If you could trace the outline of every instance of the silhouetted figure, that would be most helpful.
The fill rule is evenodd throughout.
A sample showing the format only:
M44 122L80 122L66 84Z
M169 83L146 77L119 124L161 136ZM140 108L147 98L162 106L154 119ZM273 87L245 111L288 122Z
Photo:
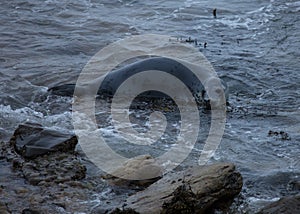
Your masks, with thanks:
M213 10L213 14L214 18L217 18L217 9L216 8Z
M195 41L191 39L191 38L190 36L187 40L186 38L186 42L189 43L193 43Z
M204 43L204 48L208 47L207 46L207 42Z

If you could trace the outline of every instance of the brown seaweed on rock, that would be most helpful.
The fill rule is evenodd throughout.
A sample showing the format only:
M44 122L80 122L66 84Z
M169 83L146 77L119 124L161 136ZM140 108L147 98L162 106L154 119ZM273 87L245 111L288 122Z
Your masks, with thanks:
M195 213L199 204L199 203L196 196L191 189L190 185L184 184L180 186L173 192L173 198L168 202L164 202L163 207L162 205L163 210L162 210L161 214L176 213L182 213L191 214Z

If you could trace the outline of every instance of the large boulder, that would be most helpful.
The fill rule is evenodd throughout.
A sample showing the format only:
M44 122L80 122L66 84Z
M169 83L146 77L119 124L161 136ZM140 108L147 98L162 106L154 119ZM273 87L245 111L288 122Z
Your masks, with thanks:
M129 197L126 202L126 207L134 210L140 213L205 213L216 208L224 207L224 205L229 206L233 199L241 190L243 182L240 173L235 170L235 166L233 164L225 163L216 164L207 166L195 166L183 171L169 173L143 191L137 192L136 194Z
M31 158L51 152L57 151L66 152L73 152L78 141L77 140L76 136L69 133L64 132L51 129L45 128L38 124L32 123L26 123L18 126L14 133L12 138L10 140L11 145L14 147L15 151L21 155L26 158Z
M300 195L295 195L297 196L290 196L282 198L279 200L268 205L259 211L257 214L292 214L299 213L300 211Z

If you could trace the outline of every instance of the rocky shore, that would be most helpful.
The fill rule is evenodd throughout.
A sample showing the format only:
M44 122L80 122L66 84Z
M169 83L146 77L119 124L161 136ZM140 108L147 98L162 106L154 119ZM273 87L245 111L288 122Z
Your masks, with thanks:
M22 124L16 130L10 142L0 142L0 163L2 167L0 186L0 213L22 213L26 214L41 213L164 213L214 213L217 209L218 213L230 213L230 206L234 199L241 191L243 184L242 176L231 163L221 163L203 166L191 166L162 175L160 170L154 171L157 175L154 179L146 180L129 181L105 174L94 166L80 153L76 152L77 138L70 134L55 130L46 129L37 124ZM289 209L299 210L299 196L280 200L278 205L271 205L260 211L260 213L280 213L283 209L287 214ZM132 173L135 167L148 166L155 166L155 159L148 155L143 155L125 164L125 170L117 172L121 175L125 173ZM101 195L105 190L110 190L109 194L114 195L105 201L98 200L95 204L95 195ZM289 202L293 202L294 206L288 207Z

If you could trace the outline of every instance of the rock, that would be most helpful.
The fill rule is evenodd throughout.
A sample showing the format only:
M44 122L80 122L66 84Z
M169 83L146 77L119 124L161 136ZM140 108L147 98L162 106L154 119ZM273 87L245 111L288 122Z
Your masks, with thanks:
M300 195L296 195L294 196L290 196L282 198L279 200L268 205L259 211L257 214L292 214L299 213L300 207Z
M288 189L291 191L296 191L300 192L300 181L295 180L291 180L288 184Z
M23 210L22 213L23 214L40 214L40 212L32 209L27 208Z
M235 170L235 166L233 164L223 163L206 166L195 166L183 171L169 173L161 179L144 190L136 193L136 194L129 197L126 202L127 204L126 208L130 208L140 213L206 213L214 208L220 207L220 205L229 204L237 194L241 191L242 185L242 176Z
M47 186L48 183L52 184L55 183L60 184L76 180L80 180L86 177L86 168L80 161L77 157L70 154L66 155L65 153L57 152L52 154L37 157L34 159L26 161L22 166L21 170L23 174L25 179L32 185Z
M65 84L63 85L55 86L48 89L48 91L55 95L62 96L69 96L69 97L73 96L75 88L75 84Z
M122 168L118 169L110 175L106 175L102 177L107 180L111 185L122 186L135 186L146 187L153 183L159 179L161 178L163 171L162 167L161 167L157 164L155 159L149 155L141 155L129 160L125 162Z
M11 145L13 145L16 152L23 156L27 158L31 158L51 152L56 151L69 152L73 152L77 143L77 139L75 135L71 135L71 134L55 130L44 128L40 124L26 123L18 126L13 135L10 141Z
M3 214L8 214L11 212L9 212L6 204L0 201L0 213Z

